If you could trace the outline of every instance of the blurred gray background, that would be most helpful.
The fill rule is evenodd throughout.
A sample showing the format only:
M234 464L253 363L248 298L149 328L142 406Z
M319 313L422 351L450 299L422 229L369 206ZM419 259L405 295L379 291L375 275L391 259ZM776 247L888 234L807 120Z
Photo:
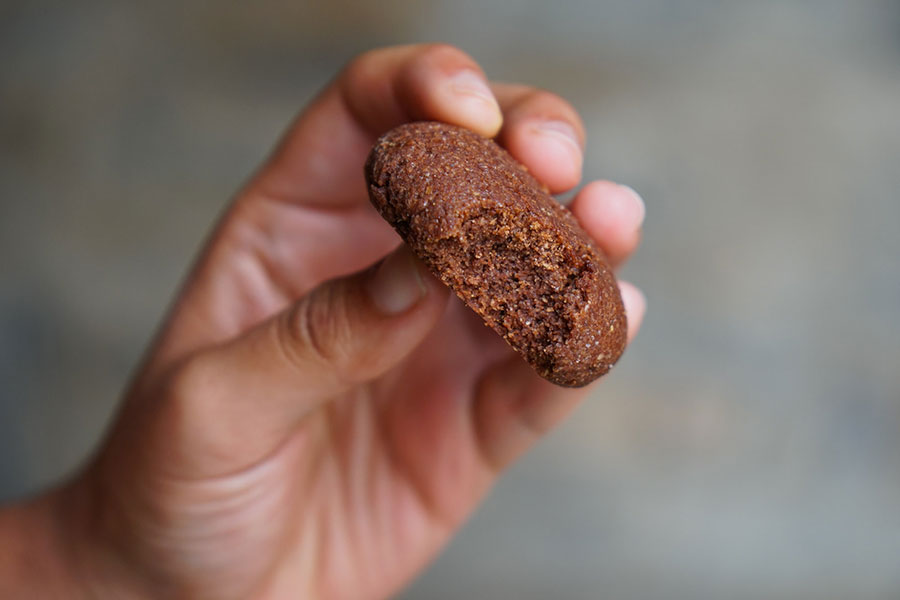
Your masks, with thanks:
M633 0L599 1L354 0L225 2L170 0L150 2L3 0L0 4L0 499L37 491L81 463L99 437L134 364L211 222L298 109L354 54L377 45L426 40L451 41L476 56L491 77L528 82L560 92L582 111L590 134L585 173L629 183L644 194L648 207L644 245L623 273L646 290L650 309L641 335L620 364L570 422L516 466L445 554L401 597L405 599L506 598L700 599L713 598L884 599L900 597L900 159L900 2L885 0Z

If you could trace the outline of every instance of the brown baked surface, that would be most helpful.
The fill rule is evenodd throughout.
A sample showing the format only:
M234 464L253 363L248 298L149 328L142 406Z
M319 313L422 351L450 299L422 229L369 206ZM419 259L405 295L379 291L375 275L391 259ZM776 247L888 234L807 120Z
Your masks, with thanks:
M543 377L560 386L580 387L606 373L623 353L626 339L626 317L616 281L602 253L577 223L571 212L553 199L526 169L495 143L463 128L435 122L416 122L397 127L378 139L364 167L371 202L425 264L491 327L505 339Z

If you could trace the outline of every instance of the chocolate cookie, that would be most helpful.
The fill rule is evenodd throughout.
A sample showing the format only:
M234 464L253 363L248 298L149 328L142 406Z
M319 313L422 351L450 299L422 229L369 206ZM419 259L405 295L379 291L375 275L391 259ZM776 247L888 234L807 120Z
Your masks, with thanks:
M623 352L626 339L626 317L616 281L602 253L567 209L555 201L528 171L497 144L465 129L431 121L406 124L387 132L375 144L364 168L371 202L425 264L513 348L542 376L557 385L575 387L586 385L609 370Z

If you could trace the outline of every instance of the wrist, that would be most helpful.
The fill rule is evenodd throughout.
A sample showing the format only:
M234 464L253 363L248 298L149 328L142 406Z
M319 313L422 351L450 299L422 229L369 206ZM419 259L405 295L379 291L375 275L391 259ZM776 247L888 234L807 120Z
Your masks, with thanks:
M79 598L86 597L86 590L81 586L64 539L58 492L51 492L30 500L0 508L0 597L18 597Z
M127 600L140 598L125 567L117 559L114 552L105 549L94 518L96 513L91 491L85 481L80 480L32 499L0 508L0 598L63 598L75 600L113 598Z
M97 471L91 466L77 480L56 492L51 510L54 515L60 551L74 586L82 598L99 599L134 600L151 597L139 582L143 582L126 558L127 553L117 539L118 522L111 518L102 489L97 483Z

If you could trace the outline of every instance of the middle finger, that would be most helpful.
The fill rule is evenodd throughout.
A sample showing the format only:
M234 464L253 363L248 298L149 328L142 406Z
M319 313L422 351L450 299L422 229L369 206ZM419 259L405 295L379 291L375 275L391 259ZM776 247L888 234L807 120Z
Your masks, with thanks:
M504 115L503 126L496 139L541 182L546 185L551 193L561 193L574 187L581 179L585 135L583 123L574 108L560 96L547 91L520 84L494 83L492 89Z

